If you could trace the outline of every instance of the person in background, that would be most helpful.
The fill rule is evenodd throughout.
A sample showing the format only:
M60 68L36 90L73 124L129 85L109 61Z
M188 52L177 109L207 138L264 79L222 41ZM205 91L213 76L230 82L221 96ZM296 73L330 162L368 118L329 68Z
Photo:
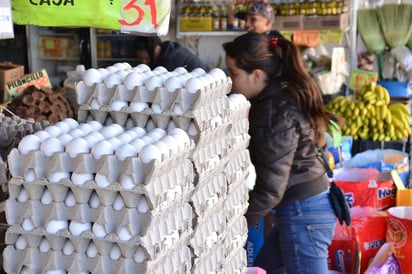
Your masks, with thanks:
M185 67L189 72L196 68L201 68L208 71L208 67L194 54L186 48L180 45L179 43L170 41L162 41L159 37L155 36L146 37L142 36L136 39L135 48L137 57L140 59L141 63L146 64L153 69L158 66L162 66L171 71L178 67Z
M232 83L232 92L243 94L251 103L249 115L249 133L251 137L249 147L251 160L255 167L257 176L255 187L249 194L249 206L245 215L249 226L256 225L260 219L274 209L275 218L274 225L255 260L254 264L266 270L268 274L280 273L299 274L328 274L328 247L332 240L335 229L336 216L329 198L329 181L327 177L322 152L326 150L325 132L328 128L330 119L340 121L331 114L325 112L320 90L304 68L297 47L286 39L271 38L254 32L248 32L224 44L225 60Z
M272 26L275 19L274 12L272 7L270 3L260 2L253 2L250 6L246 11L240 11L235 14L236 17L242 20L245 20L245 28L247 32L253 31L255 32L264 34L271 38L274 37L280 38L284 38L281 33L275 30L272 30Z

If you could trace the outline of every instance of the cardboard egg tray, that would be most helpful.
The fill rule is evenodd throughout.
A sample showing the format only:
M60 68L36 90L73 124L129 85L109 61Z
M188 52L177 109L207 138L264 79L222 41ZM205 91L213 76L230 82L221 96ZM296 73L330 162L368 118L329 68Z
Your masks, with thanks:
M75 86L78 105L92 105L93 100L95 99L99 105L110 105L111 102L118 100L128 102L136 102L147 103L160 102L166 106L168 101L170 107L172 103L178 103L185 111L195 109L203 105L207 105L216 100L216 98L224 96L230 92L232 84L229 78L227 80L212 88L208 88L191 93L188 92L185 88L177 89L176 91L172 92L167 91L164 87L159 87L152 91L148 90L143 86L136 87L132 90L128 90L123 84L116 85L112 88L108 88L102 83L97 83L92 86L87 86L83 81L79 81Z
M225 260L225 250L223 246L221 245L216 245L206 253L202 255L204 256L194 258L193 261L192 273L226 273L223 271L223 267Z
M24 249L17 249L14 245L8 245L5 250L3 256L9 259L4 262L4 268L7 273L45 273L49 271L65 270L68 273L79 273L83 272L96 273L123 273L138 274L149 273L160 274L167 273L171 268L179 272L176 273L188 273L191 266L191 256L189 248L182 242L170 250L152 260L137 261L132 257L126 258L121 256L117 258L110 255L110 250L112 250L113 246L105 246L109 251L104 255L99 253L88 256L85 250L91 243L83 241L84 249L81 253L75 251L68 255L64 254L63 249L54 249L55 247L51 245L49 250L46 252L39 251L39 246L31 247L27 245ZM60 239L64 242L64 238Z
M246 218L242 215L238 215L238 216L234 218L227 223L227 227L224 233L222 244L225 248L225 252L226 256L224 257L232 257L232 254L236 253L236 250L240 249L244 247L246 243L248 235L248 230Z
M248 205L248 198L249 198L247 189L243 182L239 182L236 187L235 184L230 193L227 193L227 197L224 201L224 205L223 206L225 210L226 220L228 222L233 219L238 217L239 216L243 216L246 212Z
M246 257L246 251L242 246L241 248L235 249L230 256L226 256L223 263L223 269L222 273L227 274L244 274L248 272Z
M32 134L44 128L48 125L47 119L40 123L35 121L31 119L23 119L18 116L14 115L10 117L6 116L4 113L0 112L0 155L3 160L7 162L7 156L12 148L15 148L23 137L27 135Z
M147 258L151 259L171 248L178 242L183 240L187 243L192 227L192 209L188 203L171 206L171 209L141 214L135 209L124 209L117 212L110 207L106 207L93 210L84 206L70 208L61 203L56 203L46 206L37 201L29 201L23 204L9 201L7 206L12 206L20 212L17 216L10 216L10 207L7 211L9 215L7 217L11 226L8 230L6 236L6 244L15 244L17 238L12 235L23 235L27 243L37 244L43 238L47 238L51 245L61 250L63 242L62 238L70 240L74 247L76 252L81 253L86 243L93 240L99 253L105 255L107 245L117 244L123 257L128 258L132 256L138 247L143 248ZM54 233L49 227L51 221L64 221L67 225ZM105 236L93 234L93 224L99 224L106 229ZM88 229L75 231L70 226L71 221L89 225ZM126 236L122 233L126 230L128 231ZM36 247L31 244L30 247ZM30 221L31 225L27 226Z
M227 190L227 184L225 176L221 173L216 176L212 176L203 178L197 182L196 186L190 198L191 204L196 215L198 216L202 216L206 214L206 212L216 207L219 201L225 199Z
M236 153L233 153L230 162L229 160L226 166L225 165L224 173L227 179L229 185L238 181L244 179L245 175L244 173L248 171L249 166L251 162L249 151L248 149L243 148L241 149L236 150Z

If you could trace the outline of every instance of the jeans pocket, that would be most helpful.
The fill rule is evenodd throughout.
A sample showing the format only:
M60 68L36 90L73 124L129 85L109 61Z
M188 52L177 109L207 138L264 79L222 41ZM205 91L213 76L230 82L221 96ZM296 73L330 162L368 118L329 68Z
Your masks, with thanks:
M330 244L332 240L334 234L336 223L337 222L332 222L334 223L326 223L309 225L307 226L308 234L311 240L312 244L317 256L324 257L328 257L328 247Z

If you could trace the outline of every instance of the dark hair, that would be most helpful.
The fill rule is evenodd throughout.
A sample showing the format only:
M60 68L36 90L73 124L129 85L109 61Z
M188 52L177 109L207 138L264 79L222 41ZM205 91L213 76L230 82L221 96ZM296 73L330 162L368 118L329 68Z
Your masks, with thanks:
M291 92L293 98L297 104L300 110L310 118L315 129L315 143L322 146L326 143L324 135L326 128L326 122L330 119L336 119L333 115L325 112L321 93L315 81L309 74L303 64L302 58L297 47L293 43L286 39L278 38L269 38L265 35L252 32L248 32L223 45L226 55L230 57L234 60L237 67L251 74L256 69L263 70L267 75L269 83L273 82L277 82L288 87L288 92Z
M157 36L140 36L136 38L135 45L135 50L138 51L138 50L147 51L151 59L151 64L149 65L151 68L155 61L156 56L154 51L156 46L161 44L162 43L161 39Z

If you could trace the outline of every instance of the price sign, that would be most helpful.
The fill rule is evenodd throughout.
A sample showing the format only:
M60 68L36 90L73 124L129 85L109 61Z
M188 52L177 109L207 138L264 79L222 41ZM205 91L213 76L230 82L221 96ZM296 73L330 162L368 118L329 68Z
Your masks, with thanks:
M319 31L317 30L301 30L297 31L293 31L293 42L295 45L302 46L314 47L320 44L320 38Z
M17 24L27 24L41 26L66 27L89 27L118 30L125 32L145 33L161 35L166 35L168 31L170 17L171 1L157 0L95 0L91 1L79 0L12 0L11 2L13 9L13 21Z
M10 2L9 0L0 0L0 39L9 39L14 38L13 24L12 19L11 9Z
M349 84L349 88L356 91L356 90L360 90L361 87L371 82L377 82L378 78L378 72L360 70L358 69L352 69Z

